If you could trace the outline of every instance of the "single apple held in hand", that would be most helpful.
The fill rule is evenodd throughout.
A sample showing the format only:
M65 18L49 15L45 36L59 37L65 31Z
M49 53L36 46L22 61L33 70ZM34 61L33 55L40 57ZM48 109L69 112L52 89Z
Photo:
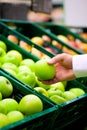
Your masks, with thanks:
M48 80L53 79L55 75L56 69L54 65L49 65L46 60L47 59L42 59L38 61L35 63L35 73L38 79L41 80Z
M25 95L24 98L23 96L19 103L19 112L20 110L23 114L27 115L31 115L34 114L38 112L41 112L43 109L43 103L41 99L37 96L33 94L27 94L29 95Z

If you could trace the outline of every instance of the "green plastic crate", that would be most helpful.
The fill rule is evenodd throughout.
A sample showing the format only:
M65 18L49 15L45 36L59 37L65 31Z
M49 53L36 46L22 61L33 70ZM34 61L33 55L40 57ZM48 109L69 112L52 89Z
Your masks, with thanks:
M87 77L82 77L77 79L78 81L86 86L87 86Z
M17 36L17 37L19 41L22 40L31 46L35 47L36 49L49 56L50 57L54 57L52 56L56 55L44 49L44 47L38 45L32 42L28 37L23 35L22 32L22 31L19 26L17 29L13 29L2 22L0 22L0 34L1 34L7 38L8 35L11 34ZM40 33L40 30L38 30L38 27L34 24L33 23L29 23L29 25L32 29L36 29L35 30L29 31L30 32L33 34L35 31L37 35L37 32L38 34L37 29ZM28 31L27 26L26 24L26 28L24 27L25 28L25 32L28 34L27 30ZM32 54L31 51L30 53Z
M59 39L57 37L54 33L49 31L49 28L46 32L47 27L51 28L52 30L52 27L54 31L57 30L59 30L61 33L62 31L66 33L66 34L69 33L67 34L71 33L65 28L60 26L56 26L55 24L55 30L54 27L51 23L51 27L47 25L49 25L50 24L38 23L38 24L36 23L24 21L19 20L15 21L17 20L6 20L2 19L1 21L3 21L6 25L10 25L11 28L11 25L14 26L15 30L18 32L19 32L25 36L29 38L31 38L38 35L39 36L46 35L50 37L52 41L53 40L56 40L60 45L65 46L69 49L74 51L75 52L79 54L82 54L83 52L81 50L77 49L74 47L68 44L67 44ZM62 53L62 51L63 53L62 48L58 48L51 44L47 44L52 48L55 49L57 53ZM39 47L40 47L42 46L37 47L36 47L37 45L34 46L38 49L40 49L41 52L43 52L51 57L53 57L53 55L51 55L48 51L48 54L46 50L42 50L44 49L43 46L41 50ZM76 34L72 33L73 36ZM44 29L43 27L44 24Z
M53 125L52 129L56 129L54 130L64 128L66 126L72 123L84 115L86 112L87 106L86 108L87 102L87 94L86 94L82 96L79 96L81 97L75 99L71 101L69 101L61 105L55 104L53 101L52 103L56 105L60 108L60 111L56 111L59 113L57 115L56 113L56 118L54 122L53 121ZM30 42L29 44L31 43L32 44L27 38L18 32L17 33L14 29L13 31L8 28L7 25L6 25L2 23L1 22L1 27L5 26L4 27L4 30L2 34L4 35L6 31L6 35L5 36L8 35L7 30L9 31L9 34L13 32L13 34L16 34L19 38L23 38L25 41L26 42ZM86 91L87 92L85 85L84 85L77 81L70 81L69 83L68 81L68 86L70 87L74 86L83 87ZM4 36L2 36L1 36L3 40L5 40L9 42ZM20 47L17 46L19 45L15 45L16 48L19 48L19 52L20 51ZM24 26L27 26L27 24L24 24ZM20 23L19 21L19 26L21 26ZM23 52L23 50L21 50L22 54ZM48 98L45 99L49 100ZM42 94L41 97L43 97ZM30 24L29 22L28 24ZM34 25L33 23L32 25ZM43 28L42 30L44 30ZM51 56L53 56L52 54ZM2 31L2 28L1 29Z
M54 34L56 35L60 34L66 36L70 34L72 36L76 39L78 39L82 41L83 42L87 43L87 40L83 38L80 36L79 35L79 34L72 32L67 26L63 25L55 24L56 23L44 22L46 23L41 22L37 22L37 24L44 28L49 30L50 31Z
M40 60L38 58L31 53L30 53L26 51L22 48L16 44L8 40L5 36L1 35L0 36L0 40L6 43L7 47L7 51L12 50L16 50L20 52L22 55L24 60L24 58L29 58L36 62L36 61ZM7 75L11 76L16 80L19 82L21 82L21 83L29 88L30 88L35 91L32 87L33 86L30 86L21 81L14 76L10 73L1 68L6 74L7 72ZM42 94L41 96L43 96ZM49 99L48 98L48 100L49 100ZM54 104L55 104L55 103L54 102Z
M67 102L60 105L61 111L60 109L60 113L57 117L55 121L54 126L55 130L59 129L57 130L59 130L63 129L68 126L75 122L79 119L83 117L87 112L87 86L85 85L84 85L76 80L72 80L74 81L69 81L67 85L66 90L70 89L68 88L76 87L83 88L85 90L86 94L83 94L83 95L76 98L72 100L68 101Z
M39 60L39 58L31 53L32 52L29 52L25 50L16 44L8 40L4 35L0 35L0 40L1 40L6 43L7 47L7 51L14 49L15 50L19 51L23 56L24 59L26 57L32 59L35 61Z
M28 116L21 120L14 123L8 125L1 128L0 129L1 130L17 130L15 129L24 130L22 129L26 128L26 130L38 130L36 129L40 130L38 129L47 130L52 129L56 118L56 116L58 113L58 108L59 110L58 106L55 105L44 97L43 97L37 93L38 92L31 90L33 89L30 89L24 85L20 82L16 80L16 79L9 75L4 71L1 68L0 70L0 76L4 76L5 77L12 83L13 87L13 93L12 97L13 95L15 100L16 99L19 102L22 97L28 94L34 94L36 95L42 100L43 104L43 111L41 112L35 113L37 114L32 114L32 116Z
M50 32L56 35L63 35L67 37L69 35L73 36L74 38L79 40L85 43L87 43L87 39L84 38L79 35L79 33L76 33L72 31L73 30L71 29L75 27L73 27L71 28L64 25L54 24L56 23L44 22L46 23L41 22L37 22L37 26L38 25L46 29ZM79 27L76 28L77 30L78 28Z

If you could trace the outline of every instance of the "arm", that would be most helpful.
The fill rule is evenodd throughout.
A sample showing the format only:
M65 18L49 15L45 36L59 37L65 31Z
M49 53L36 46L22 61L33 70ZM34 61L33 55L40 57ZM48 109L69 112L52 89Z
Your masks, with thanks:
M83 77L87 76L87 54L81 55L74 55L74 56L64 53L60 54L59 54L47 61L49 65L50 64L55 64L56 68L56 72L55 76L52 80L46 81L41 81L46 84L50 84L62 81L67 81L72 80L76 78Z
M73 62L72 60L73 64L73 70L77 78L82 77L86 77L87 75L87 54L82 54L84 55L77 55L73 56Z

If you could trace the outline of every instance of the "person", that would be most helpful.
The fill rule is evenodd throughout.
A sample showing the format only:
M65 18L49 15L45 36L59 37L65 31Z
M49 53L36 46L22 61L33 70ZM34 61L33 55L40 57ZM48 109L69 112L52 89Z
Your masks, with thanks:
M82 77L86 77L87 75L87 54L85 54L71 55L66 53L62 53L60 54L59 54L55 56L54 57L47 60L47 62L48 64L55 65L56 69L56 72L54 78L50 80L42 81L42 82L46 84L50 84L62 81L67 81Z

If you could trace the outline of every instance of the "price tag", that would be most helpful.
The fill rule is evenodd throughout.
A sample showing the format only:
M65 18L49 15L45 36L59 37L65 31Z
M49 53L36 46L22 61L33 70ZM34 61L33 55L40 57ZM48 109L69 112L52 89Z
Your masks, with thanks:
M32 0L31 7L32 10L37 12L50 13L52 9L52 0Z

